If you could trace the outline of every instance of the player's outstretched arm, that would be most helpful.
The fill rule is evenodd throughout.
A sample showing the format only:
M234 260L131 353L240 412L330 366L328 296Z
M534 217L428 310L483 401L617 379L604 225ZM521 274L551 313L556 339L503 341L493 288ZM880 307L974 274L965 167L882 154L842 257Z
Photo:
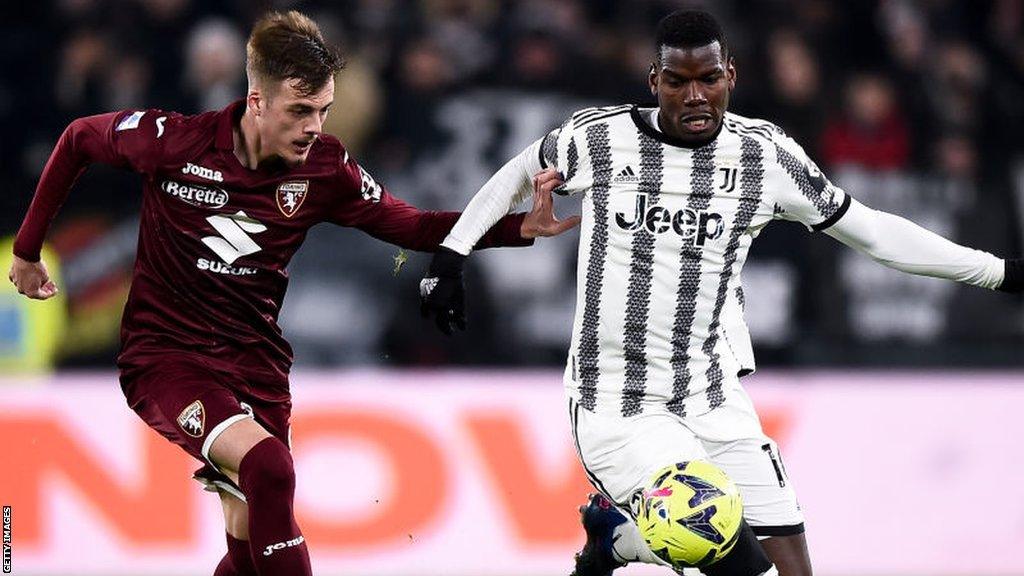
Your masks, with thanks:
M51 284L44 266L40 261L40 252L47 231L77 178L92 162L124 167L139 164L139 158L151 156L149 147L134 142L127 135L138 140L151 141L156 128L148 125L145 131L139 123L147 113L143 112L123 111L76 119L66 128L51 154L38 182L33 199L15 239L13 251L16 257L9 276L24 294L33 297L52 296L56 291L54 286L51 294L45 287ZM154 119L146 117L146 121L153 123Z
M463 267L469 252L463 254L449 247L447 239L434 256L427 274L420 283L421 313L423 317L434 316L436 326L446 335L451 335L454 328L465 330ZM578 225L580 220L579 216L572 216L560 221L553 212L552 191L564 182L555 170L547 168L532 178L533 204L531 210L524 218L520 228L522 238L530 238L556 236ZM468 207L460 219L474 216Z
M961 246L896 215L872 209L852 200L849 210L832 226L824 232L888 267L914 274L948 279L986 288L1014 292L1024 291L1024 266L1020 259L1004 260L986 252Z

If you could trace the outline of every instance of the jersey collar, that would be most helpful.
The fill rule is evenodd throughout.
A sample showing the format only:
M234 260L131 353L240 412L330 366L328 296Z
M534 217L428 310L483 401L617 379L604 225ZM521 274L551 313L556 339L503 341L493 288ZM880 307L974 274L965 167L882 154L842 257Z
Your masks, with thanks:
M246 100L242 99L229 104L226 108L221 111L218 121L215 144L218 149L225 150L234 150L234 144L233 131L245 110L244 105Z
M725 123L724 117L713 136L708 141L698 144L692 144L666 134L650 125L642 116L638 106L634 105L630 111L630 115L636 125L641 132L655 140L674 146L689 149L695 149L700 148L716 140L722 129Z

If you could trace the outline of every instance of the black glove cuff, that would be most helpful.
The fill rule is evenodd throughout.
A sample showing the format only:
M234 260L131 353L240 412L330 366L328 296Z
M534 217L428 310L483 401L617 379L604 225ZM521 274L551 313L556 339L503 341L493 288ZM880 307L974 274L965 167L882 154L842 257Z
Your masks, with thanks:
M1001 291L1014 293L1024 291L1024 259L1005 259L1004 279L997 289Z
M429 266L429 276L440 278L457 278L462 276L463 267L467 256L458 253L448 248L441 246L434 255Z

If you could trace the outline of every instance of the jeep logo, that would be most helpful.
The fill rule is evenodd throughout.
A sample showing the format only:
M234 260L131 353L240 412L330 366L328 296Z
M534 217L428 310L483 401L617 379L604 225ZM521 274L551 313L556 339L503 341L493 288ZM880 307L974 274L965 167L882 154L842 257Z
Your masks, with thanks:
M648 194L637 194L634 214L628 215L618 211L615 215L616 226L628 232L634 232L643 227L652 234L662 234L671 230L685 241L688 241L697 246L704 246L708 240L714 240L722 236L724 229L724 221L720 214L706 211L684 208L673 212L661 206L648 206Z
M227 192L219 188L195 184L185 184L173 181L164 181L161 185L161 189L173 196L185 202L194 206L213 208L219 208L224 206L227 202L229 197Z

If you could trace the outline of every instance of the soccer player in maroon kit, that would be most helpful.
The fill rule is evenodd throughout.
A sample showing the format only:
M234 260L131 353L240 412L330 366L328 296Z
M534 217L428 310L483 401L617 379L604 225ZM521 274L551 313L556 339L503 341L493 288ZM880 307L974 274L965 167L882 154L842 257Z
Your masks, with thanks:
M45 300L58 292L39 256L45 233L79 174L92 162L136 170L145 178L138 251L121 329L120 380L129 405L149 426L205 464L195 477L221 496L229 548L214 575L311 575L308 551L293 514L295 478L289 447L290 394L287 380L293 353L276 322L288 281L286 266L312 226L325 221L360 229L380 239L414 250L435 251L457 220L458 212L423 212L390 195L361 168L336 138L320 133L334 94L334 76L343 66L340 56L325 44L315 22L295 11L270 14L255 24L247 45L248 96L223 110L191 116L157 110L130 110L77 119L64 132L44 169L33 200L16 240L10 278L21 294ZM556 235L574 226L578 220L557 221L550 206L551 183L534 183L534 206L530 213L505 216L481 241L478 247L530 245L534 237Z

